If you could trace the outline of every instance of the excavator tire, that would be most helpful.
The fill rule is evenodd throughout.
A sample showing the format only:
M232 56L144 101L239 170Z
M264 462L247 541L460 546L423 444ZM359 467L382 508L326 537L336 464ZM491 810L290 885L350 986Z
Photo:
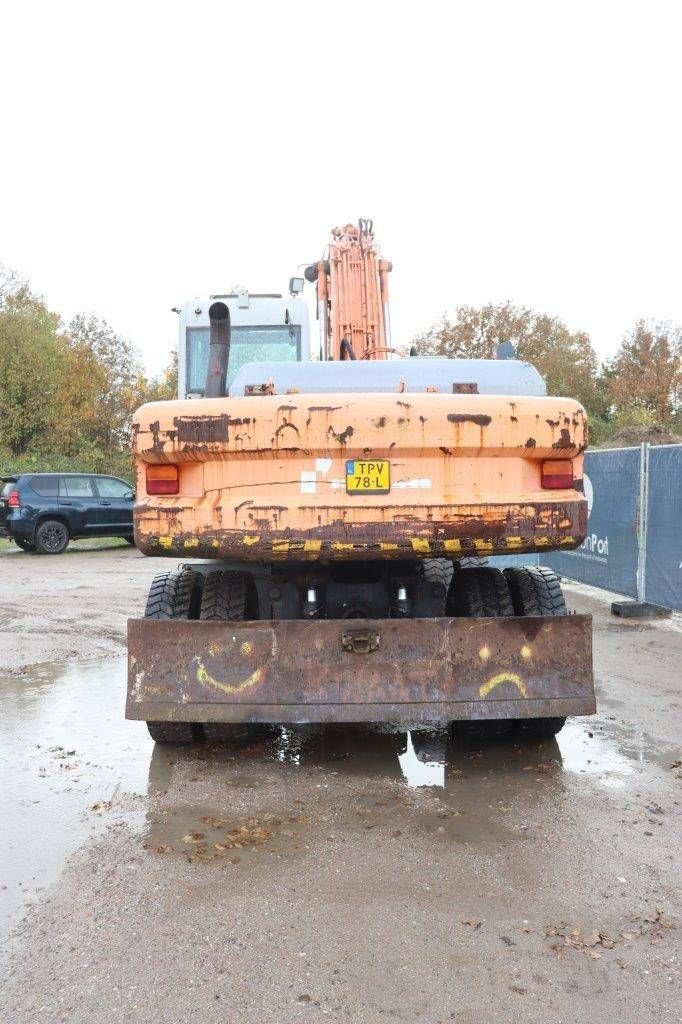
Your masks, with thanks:
M511 595L504 574L496 568L484 566L475 568L459 568L455 570L448 602L448 614L455 616L472 617L506 617L515 615ZM450 730L453 740L467 743L504 737L512 731L513 723L506 720L480 721L452 721Z
M209 571L204 581L199 618L203 620L220 621L240 621L246 618L248 587L249 580L247 574L236 571L219 571Z
M516 615L531 616L559 616L567 614L566 606L559 579L551 569L546 567L531 566L527 567L516 567L503 570L509 586Z
M181 569L168 571L157 575L152 582L147 600L144 617L155 619L197 619L201 598L201 574L184 565Z
M453 721L450 725L450 734L453 741L469 746L474 743L501 740L505 740L515 732L515 724L513 720L503 719L496 720L479 720Z
M457 569L453 575L448 604L448 614L455 616L470 617L505 617L514 615L514 608L506 578L500 570L492 567Z
M210 572L205 576L199 618L208 621L238 621L246 619L249 608L249 588L250 580L247 574L236 571L218 570ZM253 731L253 726L243 724L221 723L205 723L204 734L207 741L213 743L244 741L249 738Z
M485 556L480 556L473 555L469 556L464 556L458 560L459 567L463 569L468 568L474 568L487 567L489 564L489 559Z
M432 585L434 594L442 591L442 598L437 614L445 616L449 591L454 571L454 565L451 560L444 558L435 558L431 559L425 559L421 562L420 569L423 578Z
M421 564L422 573L425 579L431 583L438 583L442 584L447 592L454 573L454 566L451 560L443 558L433 558L431 559L424 559Z
M534 566L506 568L504 574L508 582L516 615L531 616L563 616L567 614L565 601L557 575L550 568ZM549 738L555 736L562 728L566 721L565 717L521 719L517 724L517 733L523 737L534 739Z
M151 585L145 609L145 618L160 619L197 619L200 608L202 585L202 575L184 565L181 569L165 572L156 576ZM157 743L184 744L200 739L202 735L201 723L147 721L147 727L151 737Z
M516 722L516 735L522 738L533 739L545 739L554 737L561 731L566 721L565 717L549 717L545 718L521 719Z
M156 743L175 744L189 744L202 737L196 734L194 724L183 722L168 722L148 721L146 724L151 737Z

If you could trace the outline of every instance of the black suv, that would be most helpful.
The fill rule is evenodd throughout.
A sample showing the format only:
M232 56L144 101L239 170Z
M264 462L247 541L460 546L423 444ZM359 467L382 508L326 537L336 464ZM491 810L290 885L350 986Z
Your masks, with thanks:
M72 538L119 536L134 544L132 515L134 496L133 487L124 480L109 476L69 473L35 473L1 478L3 486L0 492L0 536L9 537L25 550L46 554L58 554L63 552Z

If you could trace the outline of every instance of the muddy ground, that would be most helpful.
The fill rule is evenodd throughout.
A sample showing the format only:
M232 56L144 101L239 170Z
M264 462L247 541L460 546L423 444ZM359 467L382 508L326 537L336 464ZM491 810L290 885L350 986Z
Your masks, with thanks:
M138 614L157 564L128 548L79 552L76 544L60 558L41 558L10 550L0 552L0 786L3 828L0 832L0 1020L2 1024L232 1022L347 1021L494 1022L678 1021L680 1016L679 932L680 754L682 631L679 620L631 623L609 617L607 597L578 587L567 588L571 609L594 614L599 715L570 723L552 743L451 743L442 733L428 738L369 729L287 729L252 733L229 746L217 742L176 751L154 747L142 724L124 722L123 629L128 613Z
M143 613L148 586L155 574L169 567L168 560L146 557L114 538L109 546L94 546L86 541L72 543L62 556L40 556L24 553L13 544L4 543L0 548L0 644L4 672L19 675L28 665L48 663L64 664L76 659L116 655L125 650L126 618Z

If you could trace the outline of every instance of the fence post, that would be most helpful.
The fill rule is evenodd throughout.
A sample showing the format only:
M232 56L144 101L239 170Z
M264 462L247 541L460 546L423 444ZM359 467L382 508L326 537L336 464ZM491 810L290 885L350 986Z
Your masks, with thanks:
M648 516L649 464L649 450L650 446L648 442L641 443L640 454L639 495L638 522L637 536L638 544L637 569L637 601L643 605L646 601L646 560Z

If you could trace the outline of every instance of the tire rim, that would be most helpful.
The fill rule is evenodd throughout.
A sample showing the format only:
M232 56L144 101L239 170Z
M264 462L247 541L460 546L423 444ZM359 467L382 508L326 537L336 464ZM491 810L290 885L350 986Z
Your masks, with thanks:
M48 526L44 531L41 538L46 549L51 552L58 551L63 544L64 538L64 528L56 524Z

